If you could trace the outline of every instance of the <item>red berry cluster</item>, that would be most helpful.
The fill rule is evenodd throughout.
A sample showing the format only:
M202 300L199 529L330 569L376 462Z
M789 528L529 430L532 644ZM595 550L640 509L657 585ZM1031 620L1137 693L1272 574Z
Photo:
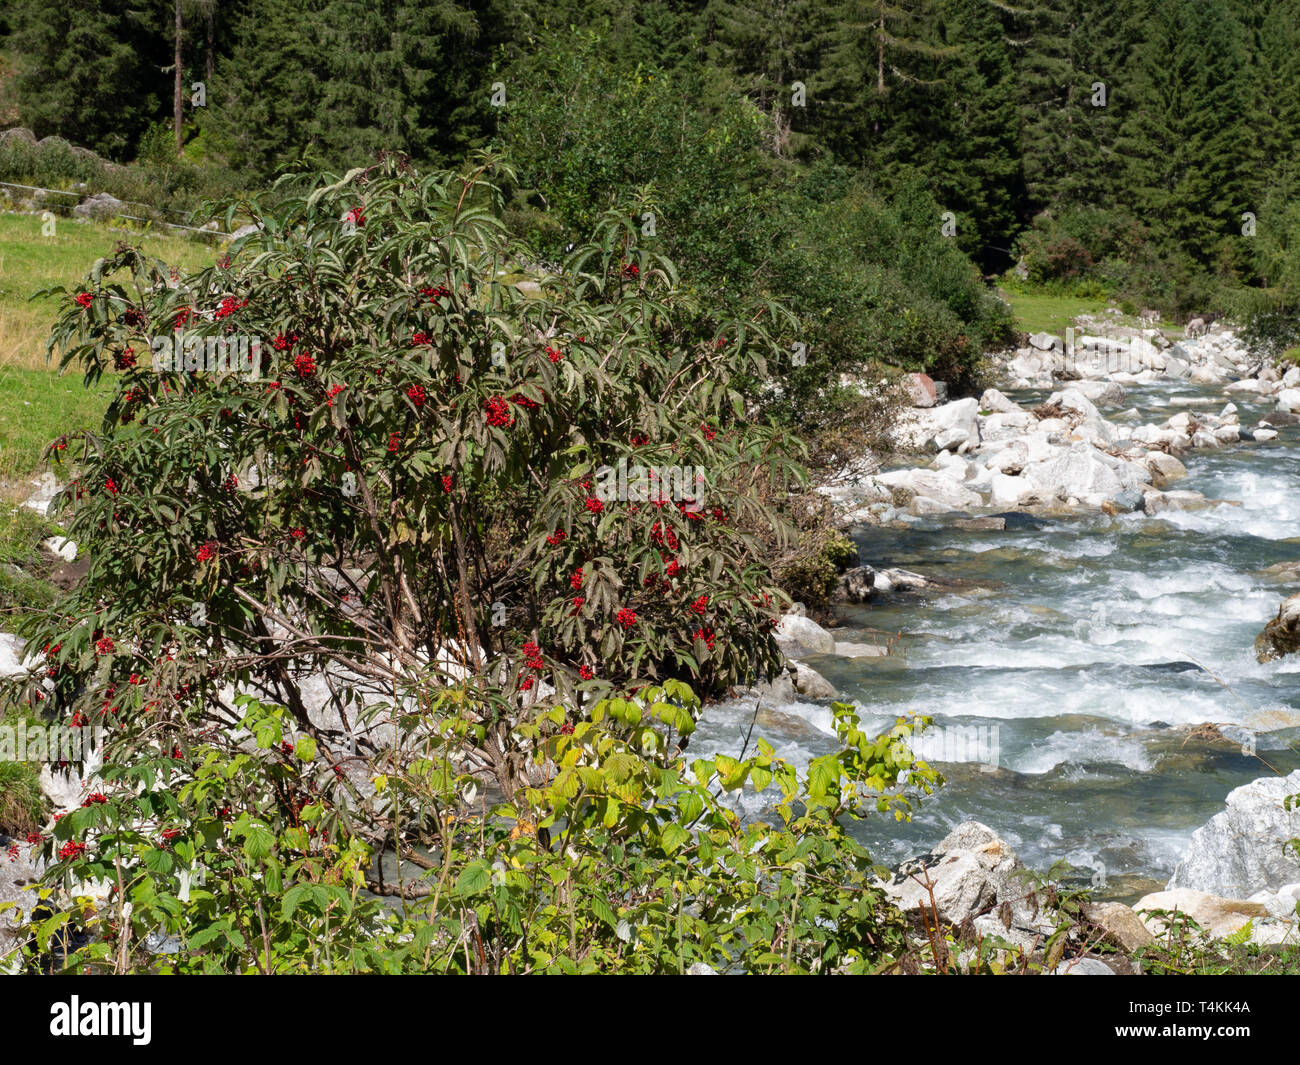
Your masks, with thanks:
M505 398L500 396L495 396L488 399L484 405L486 423L491 426L506 427L513 424L513 415L509 408L509 404Z
M89 307L93 302L94 296L87 292L80 292L75 298L75 302L84 309Z
M679 548L679 542L674 529L669 525L664 525L659 522L655 522L651 530L651 540L660 547L666 547L670 550L675 551Z
M359 206L350 209L345 218L345 223L351 223L358 226L364 226L364 219L363 208Z
M604 509L604 503L599 498L593 497L587 497L583 503L587 511L594 514L600 514Z
M61 860L65 860L78 857L85 852L86 848L85 843L70 840L62 846L58 852L58 856Z
M579 675L584 680L589 680L593 678L595 674L593 669L590 665L584 664L579 667Z
M213 316L218 319L228 317L247 305L248 301L247 298L241 301L232 296L224 297Z
M143 325L145 320L144 314L141 310L134 308L129 308L123 313L122 320L124 324L130 327L138 327Z
M692 634L695 639L703 641L710 650L714 649L715 636L711 629L701 627Z
M114 361L115 369L120 371L132 369L137 366L137 360L133 349L128 347L121 352L115 354Z
M218 542L215 540L208 540L199 549L196 555L196 559L201 562L206 561L216 556L218 548Z
M422 407L427 400L427 395L423 386L415 385L411 385L407 390L406 394L413 404L418 408Z
M435 287L424 287L420 289L421 295L426 296L432 303L439 298L451 297L451 291L444 286L440 285Z
M275 350L281 352L288 350L301 339L298 334L278 333L273 339L272 344Z
M584 572L583 567L578 567L570 577L571 586L575 589L581 589L584 578Z
M546 537L547 543L552 546L557 546L565 539L567 535L563 529L557 528L554 532Z
M690 610L695 613L702 616L706 613L708 604L708 595L700 595L691 605Z
M294 370L298 373L300 377L307 378L313 376L316 371L316 365L312 356L306 353L300 353L294 357Z
M616 621L625 629L629 629L636 624L638 617L635 611L627 608L621 608L616 615Z
M392 432L388 440L387 449L390 453L395 452L400 448L400 435L396 432Z
M116 648L113 639L106 637L98 639L95 643L95 647L97 654L104 655L112 654Z
M558 363L563 357L563 352L557 349L547 346L546 351L549 360L553 363Z
M412 335L411 346L432 345L432 336L423 332L417 332Z

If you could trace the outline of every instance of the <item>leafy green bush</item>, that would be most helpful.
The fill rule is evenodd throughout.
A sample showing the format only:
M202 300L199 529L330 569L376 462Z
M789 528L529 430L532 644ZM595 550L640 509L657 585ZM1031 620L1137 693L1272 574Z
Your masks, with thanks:
M338 812L319 797L328 769L309 737L290 738L291 720L282 708L244 701L243 746L198 742L187 751L113 763L110 787L58 822L46 849L58 876L112 884L108 900L51 915L36 929L39 944L72 925L96 935L71 961L81 971L196 973L242 972L681 973L697 963L743 972L875 972L907 949L904 922L872 881L879 871L840 821L877 812L903 818L938 781L934 771L912 759L906 740L918 724L903 721L879 739L862 732L850 706L833 705L838 747L799 773L759 739L755 755L684 761L671 737L690 733L701 705L686 686L671 681L628 699L599 700L575 723L564 707L537 707L516 721L515 733L546 778L483 814L474 807L475 780L454 768L457 741L472 738L482 707L473 688L447 689L424 717L410 719L428 753L407 766L376 777L376 786L414 826L403 840L405 861L379 881L372 846L339 829ZM745 823L730 806L746 787L771 794L771 815ZM151 956L143 945L160 934L177 937L172 954Z
M36 673L3 685L3 702L73 725L109 723L100 790L55 825L44 843L51 885L108 883L108 897L57 911L34 929L40 942L75 923L96 936L74 964L117 971L681 971L694 961L766 971L871 970L905 947L901 920L872 885L873 866L840 821L875 810L903 817L938 778L906 750L910 722L879 738L862 733L851 707L834 708L840 747L799 773L760 742L757 755L685 761L700 709L702 693L772 672L781 661L771 634L779 594L753 528L775 520L763 501L801 477L784 434L751 421L730 382L741 372L760 377L773 342L757 323L782 311L762 302L742 320L719 320L678 284L673 263L635 246L634 210L619 206L555 274L524 276L529 253L503 233L490 160L471 173L420 175L392 159L371 169L279 188L276 212L245 205L263 225L214 267L170 285L164 266L125 246L96 266L55 325L49 345L93 382L113 366L118 386L101 431L59 441L75 476L56 504L92 562L80 588L19 626L45 653ZM707 470L701 504L602 495L602 469L623 460ZM267 336L253 374L197 365L208 341ZM162 337L195 334L181 367L147 367L144 353ZM743 785L772 794L766 818L744 824L728 803ZM155 932L178 937L178 953L159 958L144 947ZM386 851L404 871L382 873Z
M121 165L107 161L56 138L32 145L13 138L0 146L0 180L29 186L79 192L83 195L105 192L127 202L132 215L183 224L207 200L229 199L241 194L244 186L240 177L214 164L198 165L170 157L159 151L135 164ZM52 197L47 205L54 210L69 210L76 200Z
M677 285L673 263L645 252L633 257L626 209L613 212L595 242L576 249L563 273L539 277L531 294L499 279L527 255L503 234L484 173L419 176L395 160L288 198L263 226L217 265L170 288L167 268L126 247L94 267L85 292L67 301L50 343L93 384L110 366L119 370L102 431L66 436L50 454L74 464L76 475L56 504L93 562L85 580L67 600L24 617L20 630L51 653L54 705L65 720L115 719L184 734L195 718L231 725L224 685L254 686L291 708L299 725L326 741L307 709L302 686L326 667L346 669L355 682L333 688L328 708L346 726L352 688L364 681L393 701L468 664L528 703L549 683L566 699L682 676L709 694L775 671L782 660L770 634L781 599L754 528L782 538L784 526L754 492L757 484L790 485L802 477L785 434L747 419L744 400L728 383L741 368L760 376L770 341L753 321L717 321ZM265 338L253 374L198 368L200 356L236 334ZM180 332L191 369L151 367L148 352ZM33 677L18 698L25 707L44 701L50 686ZM496 756L493 770L508 789L516 767ZM620 494L611 476L622 464L633 472ZM327 741L336 756L347 739L338 725Z
M645 215L637 215L639 246L664 249L714 306L733 308L755 291L779 297L797 321L775 334L785 350L771 368L778 387L756 378L738 382L765 408L808 430L827 423L842 404L837 394L840 374L893 369L928 370L960 387L975 382L983 347L1010 339L1010 316L954 242L942 237L939 210L928 190L914 183L888 199L845 169L826 164L806 170L765 154L771 121L717 75L698 69L613 68L598 39L558 33L515 69L522 82L501 122L503 142L520 169L508 221L534 240L544 258L559 259L565 244L631 190L642 190L647 209L654 211L652 234Z

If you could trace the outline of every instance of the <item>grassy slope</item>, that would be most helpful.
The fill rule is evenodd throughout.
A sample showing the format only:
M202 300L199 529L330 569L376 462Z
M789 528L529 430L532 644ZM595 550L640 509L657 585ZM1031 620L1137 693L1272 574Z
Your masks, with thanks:
M35 291L55 285L76 286L98 258L108 254L123 236L102 225L59 219L54 237L43 237L40 217L26 215L0 215L0 483L11 482L5 493L13 504L31 493L30 476L40 468L42 451L52 438L72 430L96 426L113 390L110 382L88 391L77 375L60 376L46 360L45 337L58 308L56 298L29 299ZM50 605L56 591L46 579L54 560L40 548L41 541L58 528L27 508L0 505L0 627L7 629L13 614ZM0 829L20 837L43 821L36 766L28 763L0 763ZM149 236L143 240L148 253L184 267L198 267L211 260L212 249L182 238Z
M1031 291L1004 288L999 291L1011 305L1019 329L1027 333L1045 332L1061 336L1078 315L1099 315L1115 304L1103 299L1093 299ZM1183 328L1162 320L1158 325L1163 334L1171 339L1180 338L1185 334ZM1136 317L1124 315L1114 319L1117 324L1137 327L1142 324Z
M1062 336L1065 329L1072 324L1075 317L1082 314L1098 314L1106 309L1108 301L1003 289L1004 295L1011 305L1020 329L1028 333L1046 332Z
M58 308L55 298L30 299L34 291L55 285L75 286L97 259L109 253L121 239L139 239L98 224L59 219L54 237L42 236L40 217L27 215L0 215L0 479L18 478L37 469L43 447L56 435L97 424L112 389L111 382L90 393L76 376L60 377L46 360L45 337ZM214 249L178 236L147 236L142 239L147 253L189 270L210 263Z

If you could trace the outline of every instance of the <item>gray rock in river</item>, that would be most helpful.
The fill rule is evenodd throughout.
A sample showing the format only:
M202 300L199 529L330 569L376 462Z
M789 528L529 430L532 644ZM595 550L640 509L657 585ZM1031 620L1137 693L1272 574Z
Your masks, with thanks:
M811 619L799 614L792 614L783 615L774 634L779 647L790 657L813 653L834 653L835 641L833 635Z
M903 862L884 890L903 911L930 910L932 890L934 907L940 920L955 925L972 918L977 932L997 936L1018 947L1029 950L1055 927L1050 915L1032 895L1024 867L1014 850L989 827L974 820L959 824L931 853ZM1010 928L1000 919L1004 912L1010 919Z
M1284 848L1289 840L1300 837L1300 811L1287 811L1282 803L1287 796L1300 793L1300 769L1285 777L1263 777L1228 793L1225 809L1193 833L1189 846L1168 884L1168 889L1187 888L1231 898L1244 898L1263 890L1276 890L1287 884L1300 881L1300 859Z
M839 692L819 672L800 662L792 663L794 671L793 680L793 687L798 694L808 699L835 699Z
M759 682L749 686L737 688L733 693L736 698L745 699L761 698L767 705L774 706L796 702L799 698L808 699L835 699L839 693L820 673L801 662L786 661L783 670L770 680Z

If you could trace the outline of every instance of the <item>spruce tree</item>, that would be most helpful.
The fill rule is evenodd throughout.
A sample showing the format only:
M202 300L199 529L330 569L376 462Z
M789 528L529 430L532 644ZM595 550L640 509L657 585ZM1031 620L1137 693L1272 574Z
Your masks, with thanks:
M1134 209L1169 251L1179 253L1207 266L1226 247L1246 248L1231 242L1240 238L1242 213L1251 209L1247 163L1241 148L1250 141L1245 108L1249 99L1244 29L1222 0L1152 0L1125 75L1126 102L1118 147L1123 156L1123 188Z
M16 0L8 16L14 31L9 46L20 59L14 86L20 120L39 136L56 135L115 159L129 159L147 126L163 116L169 88L159 71L168 65L169 26L163 25L156 9L141 10L126 0L70 0L55 4L34 0Z

